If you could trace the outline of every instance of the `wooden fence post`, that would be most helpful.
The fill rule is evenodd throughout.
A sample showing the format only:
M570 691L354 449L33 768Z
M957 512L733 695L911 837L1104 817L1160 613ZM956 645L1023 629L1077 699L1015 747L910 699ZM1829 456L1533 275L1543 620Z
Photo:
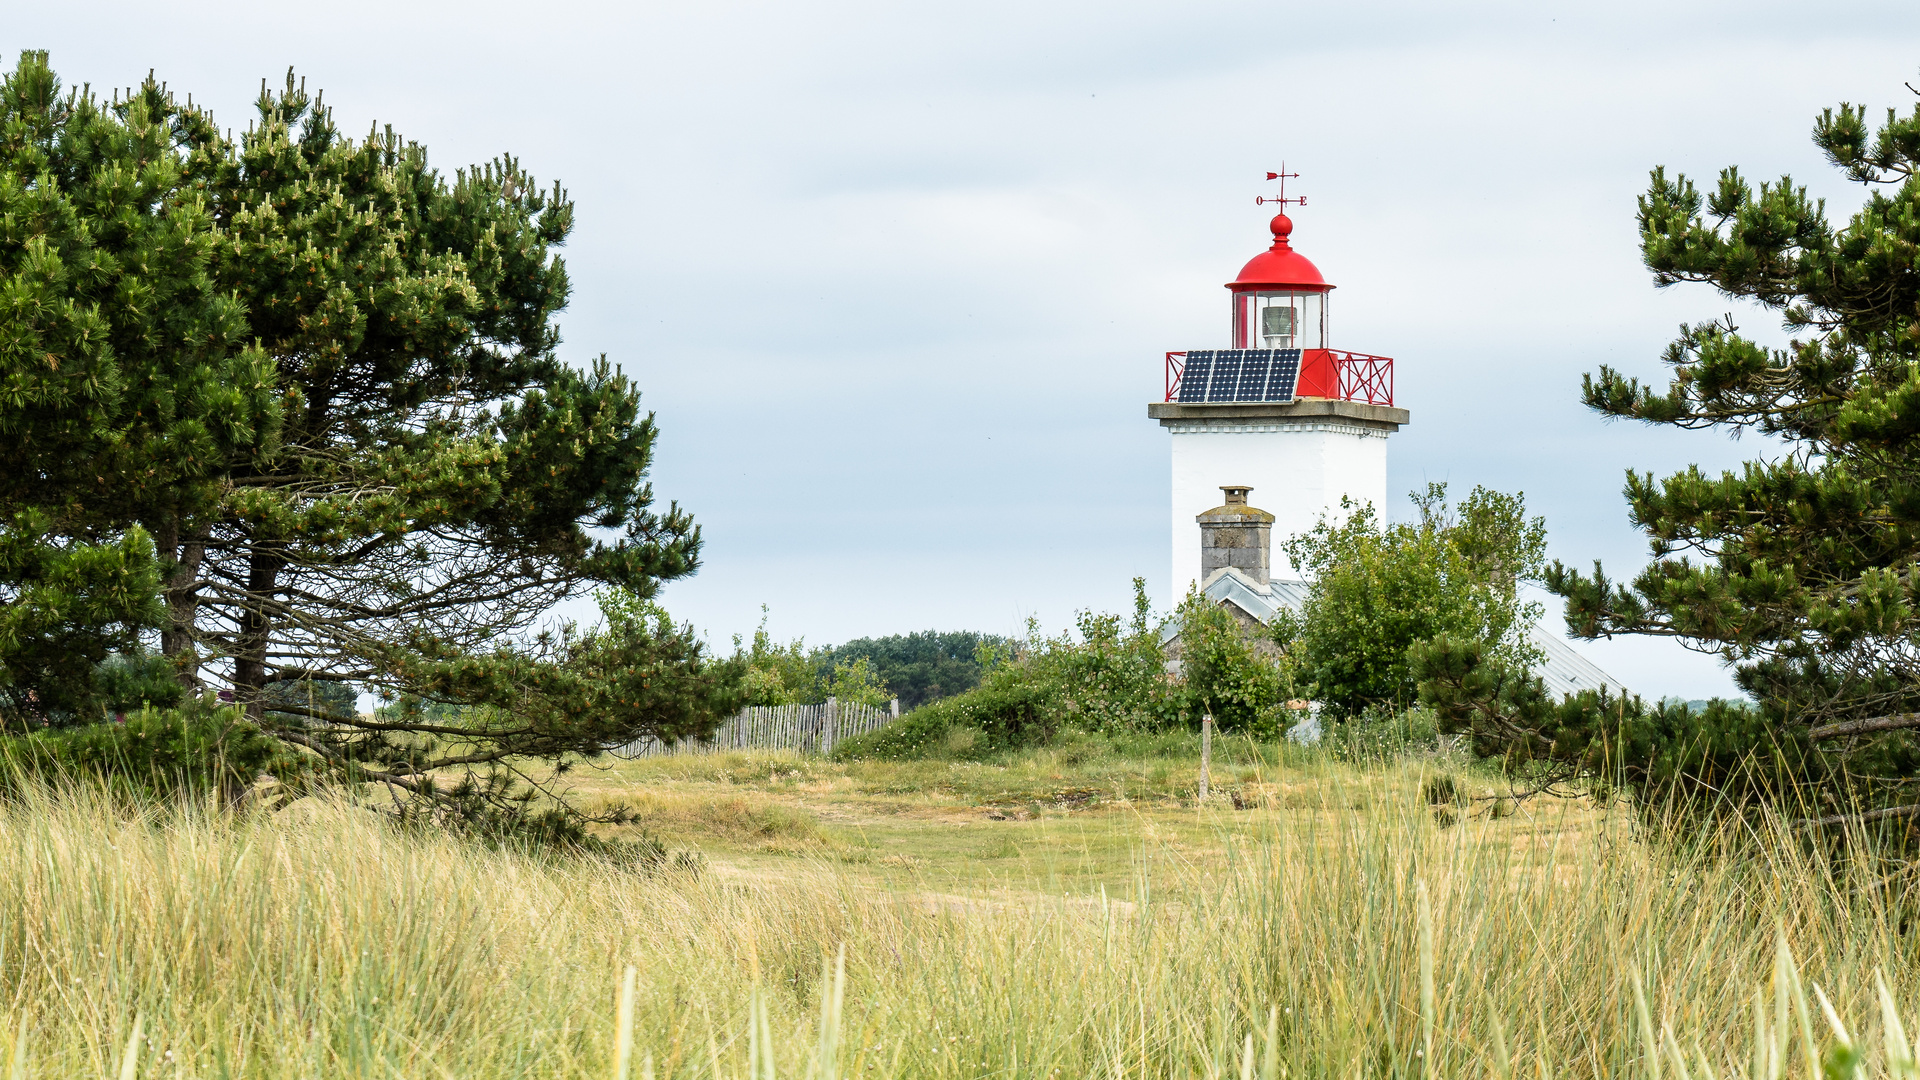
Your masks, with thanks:
M1209 799L1210 762L1213 722L1211 714L1203 714L1201 756L1198 800L1201 805Z

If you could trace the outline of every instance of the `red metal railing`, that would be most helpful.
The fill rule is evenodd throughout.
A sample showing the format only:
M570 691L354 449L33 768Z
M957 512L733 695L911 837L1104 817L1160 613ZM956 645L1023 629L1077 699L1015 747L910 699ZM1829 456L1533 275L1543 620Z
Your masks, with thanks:
M1357 353L1328 350L1335 353L1335 363L1339 372L1339 398L1348 401L1363 401L1368 404L1389 406L1393 404L1394 383L1392 358Z
M1393 358L1340 350L1314 349L1303 351L1300 371L1296 386L1296 398L1332 399L1390 406L1394 403ZM1165 401L1177 401L1184 368L1185 351L1166 353L1165 384Z

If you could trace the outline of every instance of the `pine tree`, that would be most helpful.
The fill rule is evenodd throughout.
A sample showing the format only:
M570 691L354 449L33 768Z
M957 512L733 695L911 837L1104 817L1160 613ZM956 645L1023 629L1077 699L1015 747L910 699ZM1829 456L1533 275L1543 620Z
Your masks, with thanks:
M1704 195L1690 179L1655 170L1638 212L1643 255L1659 286L1699 282L1777 312L1793 338L1784 349L1767 348L1744 335L1731 317L1684 327L1664 355L1672 373L1664 392L1605 367L1584 381L1585 403L1604 415L1671 427L1762 434L1779 450L1715 478L1694 467L1664 478L1629 471L1626 489L1632 519L1652 540L1655 560L1629 584L1555 565L1547 584L1568 600L1568 625L1580 636L1661 635L1722 656L1756 707L1691 710L1596 699L1549 704L1504 674L1474 670L1481 660L1457 642L1430 651L1421 670L1457 721L1508 750L1640 776L1655 785L1735 790L1827 808L1836 821L1855 808L1877 815L1920 816L1910 785L1920 770L1920 476L1920 107L1904 118L1892 110L1873 132L1864 108L1843 104L1817 118L1812 139L1844 176L1868 189L1864 206L1839 228L1790 176L1754 187L1733 167Z
M0 193L6 274L0 348L8 395L1 399L0 504L13 518L0 566L15 582L11 610L0 610L0 660L66 645L29 614L58 606L96 658L158 621L160 650L189 692L230 694L259 726L303 757L310 779L377 780L467 808L511 809L504 762L529 755L558 763L645 735L675 738L707 731L737 695L738 671L713 661L697 637L645 605L660 583L696 569L700 531L676 505L656 510L647 476L658 431L632 383L603 358L582 369L561 360L556 317L568 298L568 276L555 251L572 229L574 207L557 184L544 190L510 157L447 177L429 167L425 149L384 129L350 140L296 79L259 97L255 123L237 139L153 82L104 108L84 93L61 96L43 55L32 54L7 85L7 158ZM29 586L59 574L64 552L89 555L97 583L66 582L71 594L119 598L119 607L49 602ZM606 628L535 632L558 601L599 592ZM366 688L436 708L356 716L342 687ZM96 549L122 553L119 566L101 564Z
M330 111L289 74L282 90L260 93L254 126L235 142L203 116L190 128L192 185L206 192L220 235L214 275L245 307L248 332L273 363L284 423L273 446L230 474L228 493L214 512L180 517L168 598L170 640L187 674L215 668L254 718L336 766L426 791L418 775L449 765L465 768L527 754L556 759L647 734L686 735L712 723L725 695L719 682L666 713L636 704L588 716L584 684L559 669L581 655L573 637L527 639L524 633L559 601L604 587L640 601L697 566L699 529L675 506L656 512L646 478L658 432L631 382L601 358L584 372L561 361L556 317L569 296L566 269L554 252L573 228L573 206L557 184L543 191L511 157L448 178L429 167L425 148L380 129L358 142L340 135ZM324 679L480 708L467 725L394 724L323 710L312 725L286 725L286 694L265 708L274 683ZM617 626L669 668L701 661L701 649L652 620L626 619Z
M146 525L213 505L226 466L272 445L279 409L265 357L247 347L241 308L210 275L215 253L214 224L204 198L186 183L180 107L152 80L128 97L104 104L88 91L63 91L43 52L28 52L0 84L0 432L0 595L0 713L13 726L98 719L93 666L156 620L157 569Z

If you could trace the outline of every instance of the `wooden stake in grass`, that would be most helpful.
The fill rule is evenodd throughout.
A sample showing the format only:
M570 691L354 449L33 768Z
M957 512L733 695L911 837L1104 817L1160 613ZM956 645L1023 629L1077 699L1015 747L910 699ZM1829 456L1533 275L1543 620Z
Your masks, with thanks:
M1211 714L1203 714L1201 756L1198 791L1198 802L1203 805L1209 799L1210 763L1213 723Z

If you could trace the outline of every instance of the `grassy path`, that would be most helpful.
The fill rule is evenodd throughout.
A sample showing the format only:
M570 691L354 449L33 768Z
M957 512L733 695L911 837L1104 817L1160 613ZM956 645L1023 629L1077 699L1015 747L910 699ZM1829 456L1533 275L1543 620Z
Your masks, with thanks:
M1070 763L1043 751L1000 764L913 762L834 763L788 755L732 754L623 762L575 775L575 795L592 809L624 803L641 814L637 827L677 850L699 850L716 874L770 881L807 863L825 864L866 887L905 894L932 893L981 897L1131 895L1145 870L1174 869L1177 873L1151 873L1164 897L1200 889L1228 868L1232 851L1315 819L1330 837L1333 815L1373 809L1419 807L1426 777L1460 770L1445 762L1409 762L1391 769L1365 772L1279 758L1280 751L1247 748L1240 759L1214 767L1213 798L1205 808L1195 804L1197 759L1175 756L1143 760L1104 759ZM1534 802L1501 824L1518 844L1550 843L1557 835L1591 829L1599 816L1588 806ZM1494 791L1490 778L1473 790Z

